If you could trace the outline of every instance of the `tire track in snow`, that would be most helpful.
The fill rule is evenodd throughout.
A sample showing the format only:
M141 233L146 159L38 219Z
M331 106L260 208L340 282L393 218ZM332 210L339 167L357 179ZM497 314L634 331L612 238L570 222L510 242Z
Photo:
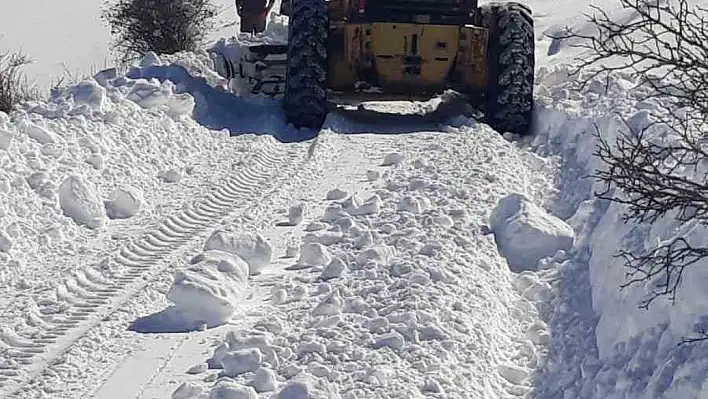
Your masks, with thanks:
M214 188L203 198L192 203L182 211L163 219L147 232L124 245L111 256L99 264L83 268L59 284L55 294L65 308L59 310L60 315L45 315L30 311L24 321L25 326L32 326L28 333L20 335L11 328L4 328L0 333L0 397L6 397L20 390L22 386L58 360L67 349L110 314L117 310L137 292L168 267L170 258L178 254L180 249L230 214L244 210L255 201L259 201L275 183L273 177L282 171L283 162L291 158L280 145L269 143L256 150L246 166ZM97 268L114 269L112 276L104 277Z
M119 382L104 387L109 375L116 373L119 362L113 364L114 359L125 359L121 349L119 357L112 357L116 352L110 348L144 347L144 338L151 341L141 334L119 334L136 318L165 309L162 305L148 309L141 304L151 300L150 290L154 293L157 285L162 285L166 290L165 281L172 278L163 272L145 288L121 305L121 311L115 312L107 322L99 324L67 349L62 356L63 362L51 365L13 397L30 398L48 397L55 398L81 397L86 398L137 398L153 377L141 373L150 373L144 362L146 354L141 351L139 362L122 366L131 377L126 380L118 375ZM277 181L269 187L263 187L264 195L247 203L244 208L232 213L220 221L221 226L236 225L247 231L261 231L267 226L272 227L283 220L282 212L294 201L301 199L303 192L309 190L314 182L318 182L343 150L339 145L340 136L330 133L305 143L288 145L295 155L287 158L293 162L279 165L281 172L272 179ZM174 344L150 349L152 356L157 356L161 359L173 356L179 347L170 334L166 334L164 339ZM198 244L197 253L203 242L190 243L178 256L172 258L179 258L180 263L196 254L192 252ZM101 359L100 363L86 360L86 353L91 353L91 359ZM159 365L167 361L152 359ZM158 395L150 397L169 397L171 393L164 395ZM97 338L101 340L100 346L96 346Z

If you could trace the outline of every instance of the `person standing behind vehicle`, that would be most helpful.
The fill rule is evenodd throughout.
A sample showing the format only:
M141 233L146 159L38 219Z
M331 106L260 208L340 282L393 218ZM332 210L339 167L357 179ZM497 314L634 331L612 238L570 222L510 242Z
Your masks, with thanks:
M249 33L253 34L265 32L267 15L273 6L275 0L268 0L267 5L265 0L236 0L236 10L241 20L240 27L240 31L243 33Z

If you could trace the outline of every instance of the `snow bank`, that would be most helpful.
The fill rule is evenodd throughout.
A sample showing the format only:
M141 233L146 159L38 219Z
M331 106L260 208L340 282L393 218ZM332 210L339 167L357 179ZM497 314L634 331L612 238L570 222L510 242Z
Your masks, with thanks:
M655 248L658 242L676 237L689 237L697 245L705 246L708 241L708 231L693 221L681 224L675 221L673 214L668 214L652 225L624 224L620 219L625 207L595 199L592 194L601 188L599 184L585 177L603 165L592 154L596 144L595 129L611 144L621 132L629 132L646 124L648 112L665 112L660 99L646 97L647 87L634 88L637 83L632 75L618 73L608 78L591 82L586 93L569 90L568 69L564 67L551 70L542 69L539 74L540 96L536 111L536 136L532 145L542 155L557 155L561 159L560 184L556 213L565 218L577 234L573 256L569 260L559 259L553 262L560 271L548 281L559 286L560 291L546 311L552 332L549 366L539 385L539 398L573 397L584 398L694 398L708 396L708 387L705 383L708 348L701 344L675 347L682 338L692 334L708 312L708 304L704 299L708 294L708 265L704 260L686 269L675 306L665 299L656 300L648 310L638 309L639 302L648 294L647 287L636 285L620 290L619 285L627 281L623 260L614 256L621 249L640 254ZM650 132L652 140L673 140L669 133L657 127Z
M54 90L49 100L23 103L9 115L0 112L0 278L8 296L30 283L49 295L26 294L29 307L33 300L40 311L49 306L63 307L64 295L54 295L54 290L66 290L63 280L72 273L91 265L97 265L128 236L134 236L155 220L178 210L203 192L204 187L222 177L221 173L251 150L254 144L270 138L248 135L232 139L228 133L206 129L191 117L195 99L187 93L178 94L179 77L191 80L191 76L176 76L173 82L129 77L112 68L74 85ZM110 280L117 268L107 267L94 270L105 280ZM181 176L180 182L168 184L161 177L166 171ZM27 327L7 319L7 323L23 330Z

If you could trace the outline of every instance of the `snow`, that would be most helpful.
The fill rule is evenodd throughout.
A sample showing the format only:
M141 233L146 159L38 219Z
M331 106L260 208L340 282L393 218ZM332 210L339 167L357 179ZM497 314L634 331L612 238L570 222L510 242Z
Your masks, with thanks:
M293 226L300 224L303 221L307 207L307 205L303 203L297 204L290 207L288 211L288 223Z
M506 258L511 269L515 271L536 269L539 260L552 256L558 251L568 251L573 248L574 238L574 232L565 222L556 217L545 212L524 196L519 194L513 194L504 198L498 203L491 216L490 226L502 255Z
M301 249L300 256L297 262L297 267L307 267L324 266L328 264L330 260L330 255L327 249L327 247L319 243L311 242L303 245Z
M130 186L125 187L120 187L116 188L107 201L104 201L107 216L111 219L126 219L134 216L139 212L144 200L141 192L137 188Z
M632 75L620 73L591 83L584 92L571 90L568 62L577 52L572 41L544 37L569 25L584 32L592 31L579 15L589 4L534 0L538 63L534 135L527 139L504 137L465 116L427 122L425 115L445 102L368 104L363 111L382 110L396 115L396 126L379 126L368 118L357 119L355 110L329 116L317 139L292 143L307 137L285 125L276 101L229 92L237 82L227 82L216 73L208 51L173 55L148 54L128 71L110 69L54 92L47 101L26 103L10 115L0 114L0 280L5 288L0 294L0 363L0 392L30 398L100 397L247 398L475 397L486 398L695 398L708 396L705 345L675 346L705 321L708 268L701 262L686 270L676 305L660 299L647 310L636 309L649 292L643 286L617 287L626 278L617 250L647 251L666 240L683 236L704 247L708 233L696 220L680 224L671 213L651 225L624 224L621 206L595 199L598 184L586 177L602 164L593 154L596 127L610 142L622 132L635 132L651 124L653 113L666 110L660 99L643 100L647 92ZM56 13L67 27L65 38L80 32L82 40L45 40L24 32L30 56L41 52L41 78L50 79L59 69L51 63L71 59L70 69L92 68L97 52L106 53L105 34L69 20L83 16L94 22L98 6L75 2L82 13ZM273 15L266 34L250 42L281 42L287 31L286 21ZM237 57L247 39L243 36L219 41L213 47ZM8 25L9 46L16 46L19 31L19 11ZM651 132L653 140L673 140L669 133L656 126ZM600 3L619 18L632 18L608 1ZM45 15L67 5L33 6ZM25 2L15 7L25 13L33 4Z
M704 269L699 265L686 271L676 304L660 299L647 310L638 309L640 302L649 292L641 284L619 290L619 284L627 281L622 259L614 256L620 249L640 253L654 248L660 241L686 235L700 245L705 242L705 230L693 222L677 223L673 214L668 214L653 224L626 224L620 219L625 207L596 199L592 195L601 188L596 181L582 178L602 165L591 154L597 140L592 133L597 129L610 142L621 133L634 131L649 124L648 106L653 112L662 112L661 99L643 101L644 90L626 91L637 84L633 75L618 73L609 82L609 92L602 95L571 96L557 102L544 98L539 103L539 124L533 146L540 153L561 155L560 211L578 234L573 251L550 262L549 267L560 267L561 274L550 279L551 283L569 286L551 299L552 306L548 309L551 330L558 329L573 339L555 341L551 333L551 358L556 364L547 371L549 382L539 388L546 396L560 395L586 397L607 397L688 398L703 397L707 392L701 383L689 382L703 379L705 349L700 345L676 348L681 339L692 334L696 323L701 321L706 308L701 298L706 295ZM541 71L541 84L546 85L549 97L561 98L568 85L559 79L568 69L560 67L555 70ZM653 140L672 140L671 134L658 126L650 131ZM580 370L560 366L559 362L584 365Z
M241 232L231 233L219 230L213 233L209 238L204 245L204 250L220 250L228 252L237 256L244 260L248 265L248 271L251 275L259 273L263 268L271 263L272 251L270 244L266 241L262 235L248 232Z
M338 200L346 198L349 194L347 192L338 188L334 188L327 193L326 199L331 200Z
M249 372L253 372L257 370L263 360L263 356L258 348L251 348L247 349L238 350L226 353L221 360L221 364L224 370L224 375L232 377Z
M245 297L248 275L248 265L240 258L232 254L216 250L208 250L191 261L192 265L176 273L173 284L167 294L167 298L175 304L174 310L183 318L183 322L189 322L193 325L204 324L208 327L213 327L227 322L236 310L238 302Z
M395 152L392 153L388 154L387 154L382 162L382 166L389 166L396 165L402 162L403 160L403 155L399 153Z
M233 376L236 384L248 387L257 372L255 352L263 354L260 361L275 373L277 395L311 395L303 397L333 397L356 391L365 396L376 395L387 397L401 392L408 396L418 396L425 392L463 393L482 392L486 383L519 396L531 392L530 378L519 378L520 370L532 374L533 366L514 353L530 353L542 357L540 347L523 338L518 348L511 336L526 337L527 330L540 335L538 317L528 316L528 320L503 319L481 314L487 305L498 309L520 306L518 314L534 312L508 282L512 276L490 238L473 232L472 224L481 229L494 204L516 184L533 198L540 198L551 182L523 178L524 173L509 173L482 189L485 173L472 173L467 169L481 166L476 161L460 164L450 156L454 147L465 147L476 153L468 159L479 158L487 149L477 145L479 137L472 137L465 126L432 152L427 151L435 134L419 134L408 137L407 154L375 189L359 190L325 185L318 189L325 200L308 211L301 236L302 246L295 267L286 261L265 267L260 277L269 282L260 308L264 316L253 324L267 326L265 330L234 329L226 335L211 359L212 366L222 365L224 374ZM502 171L505 164L537 165L538 159L515 151L510 143L490 130L475 126L485 143L494 143L495 152L505 152L510 158L480 167ZM370 157L351 184L369 184L365 172L381 162L386 152L385 146ZM487 347L478 341L492 338L501 349L499 361L486 356L474 349ZM485 204L487 211L467 212L469 219L461 217L460 207L467 202ZM400 203L410 203L414 193L426 199L416 214ZM338 135L322 132L319 145L340 142ZM455 244L457 235L475 243L464 249ZM237 366L226 366L227 353L238 354ZM490 270L479 266L476 259L492 257ZM440 174L450 181L443 191L436 187ZM392 371L405 362L416 363L412 370ZM387 358L392 370L378 371L377 366ZM461 288L465 291L451 298L440 293ZM322 228L309 232L304 228L316 220ZM511 370L505 376L483 370ZM328 196L334 189L347 195ZM445 362L465 365L447 368ZM297 385L292 379L307 381ZM251 281L253 290L260 282ZM487 198L490 189L496 194Z
M186 382L181 385L175 391L172 395L172 399L190 399L198 397L203 391L202 387L196 385L190 382Z
M64 214L72 219L78 224L93 228L101 227L104 222L105 215L105 211L99 199L95 188L88 183L83 181L80 176L67 176L61 183L58 188L59 204Z
M258 399L254 389L250 387L245 387L235 384L227 382L221 382L213 389L212 389L208 397L210 399Z
M260 367L255 371L253 379L251 383L256 392L261 393L274 391L276 388L276 376L274 371L267 368Z

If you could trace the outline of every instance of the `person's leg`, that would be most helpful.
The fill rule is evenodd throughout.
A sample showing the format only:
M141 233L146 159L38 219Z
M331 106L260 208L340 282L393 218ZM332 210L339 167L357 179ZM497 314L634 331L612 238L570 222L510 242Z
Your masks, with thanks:
M249 13L243 13L245 14L241 17L240 30L243 33L253 33L254 29L254 20L253 16L248 14Z
M257 19L254 22L254 29L255 33L260 33L265 32L267 15L262 13L257 16L253 19Z

